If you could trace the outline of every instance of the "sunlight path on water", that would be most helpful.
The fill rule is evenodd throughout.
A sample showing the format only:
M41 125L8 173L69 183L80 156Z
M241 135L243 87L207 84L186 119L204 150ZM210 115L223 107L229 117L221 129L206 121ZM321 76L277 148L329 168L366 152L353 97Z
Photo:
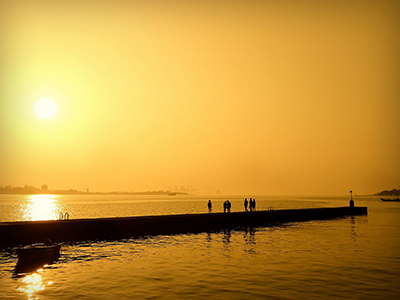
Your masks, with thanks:
M24 219L29 221L44 220L53 220L58 219L58 216L60 209L57 197L56 195L48 195L42 194L44 195L33 195L28 198L23 210L24 214Z

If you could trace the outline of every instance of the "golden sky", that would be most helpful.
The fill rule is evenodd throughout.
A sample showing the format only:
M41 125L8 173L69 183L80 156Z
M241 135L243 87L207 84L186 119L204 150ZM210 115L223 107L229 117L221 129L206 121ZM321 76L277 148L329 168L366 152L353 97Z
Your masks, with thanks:
M322 194L369 193L400 187L400 63L400 1L193 1L49 1L0 1L0 170L0 186L49 185L50 189L73 189L97 191L140 191L192 186L199 191L252 194ZM33 106L40 98L52 98L59 108L54 118L43 120L34 115Z

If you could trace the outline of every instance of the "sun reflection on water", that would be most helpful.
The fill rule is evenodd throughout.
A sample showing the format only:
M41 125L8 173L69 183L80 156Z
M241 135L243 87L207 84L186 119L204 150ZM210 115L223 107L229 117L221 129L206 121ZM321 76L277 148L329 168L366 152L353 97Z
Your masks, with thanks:
M36 272L25 276L22 280L22 281L25 285L21 287L20 286L17 290L22 292L26 294L28 298L28 300L39 299L39 298L36 293L45 290L46 286L47 285L43 282L42 277L39 273L43 271L43 269L40 269ZM54 284L50 280L47 284L48 285Z
M56 195L48 195L42 194L40 195L33 195L28 198L28 202L24 212L24 220L34 221L39 220L53 220L58 218L58 214L60 210L58 200Z

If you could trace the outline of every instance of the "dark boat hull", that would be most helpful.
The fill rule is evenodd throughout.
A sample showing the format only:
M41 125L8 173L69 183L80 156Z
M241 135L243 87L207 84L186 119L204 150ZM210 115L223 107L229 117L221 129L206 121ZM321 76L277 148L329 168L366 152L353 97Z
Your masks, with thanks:
M55 260L59 258L60 254L60 252L61 244L52 244L54 245L44 246L34 246L20 247L14 248L15 251L18 255L19 261L27 262L34 261L48 261L50 262Z
M400 199L399 198L393 199L389 199L381 198L381 201L386 202L400 202Z

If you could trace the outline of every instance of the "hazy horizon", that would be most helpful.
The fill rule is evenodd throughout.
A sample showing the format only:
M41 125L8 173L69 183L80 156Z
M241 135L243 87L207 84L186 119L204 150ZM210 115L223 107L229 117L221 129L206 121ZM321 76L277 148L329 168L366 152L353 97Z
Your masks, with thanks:
M216 191L199 191L191 187L175 187L166 189L152 190L104 190L100 191L87 189L85 190L79 190L72 187L63 189L59 189L48 187L46 184L46 190L44 190L40 187L29 185L22 186L0 186L0 194L7 195L51 195L93 195L97 194L106 195L108 194L113 195L118 194L125 195L123 194L140 195L160 195L161 192L164 196L168 193L173 193L177 195L216 196L214 197L237 196L249 197L272 196L289 196L300 197L304 196L309 197L334 197L339 196L341 197L346 196L350 197L350 192L352 193L352 196L375 196L382 192L399 191L396 188L377 191L367 194L353 193L353 191L347 191L340 193L332 194L278 194L256 193L231 193L218 190ZM392 195L384 195L388 197Z
M132 191L167 190L176 186L191 186L198 191L237 194L293 195L343 195L352 189L354 194L369 194L400 187L400 139L400 68L400 2L396 1L200 1L48 1L0 1L0 144L0 186L46 185L55 190L72 189L104 192L121 190ZM44 98L52 99L58 108L57 113L47 119L33 108L36 102Z

